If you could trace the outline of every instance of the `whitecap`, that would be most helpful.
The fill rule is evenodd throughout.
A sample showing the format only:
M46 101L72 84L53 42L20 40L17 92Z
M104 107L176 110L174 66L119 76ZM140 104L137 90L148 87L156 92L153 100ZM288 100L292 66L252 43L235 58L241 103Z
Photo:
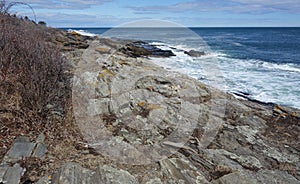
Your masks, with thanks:
M275 63L263 62L262 66L266 68L280 70L291 72L296 72L300 73L300 67L294 64L277 64Z
M240 46L238 47L244 46L242 44L237 42L233 42L232 44L236 46Z
M69 29L68 32L75 32L81 35L86 36L93 37L98 35L89 32L85 30L79 30Z

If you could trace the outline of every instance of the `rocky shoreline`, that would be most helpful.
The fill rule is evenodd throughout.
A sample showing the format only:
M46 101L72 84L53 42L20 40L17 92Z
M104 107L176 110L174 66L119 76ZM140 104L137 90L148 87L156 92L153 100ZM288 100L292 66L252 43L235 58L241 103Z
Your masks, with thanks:
M300 110L271 104L265 104L243 99L238 99L231 95L206 85L196 80L181 74L167 71L151 62L147 56L166 57L173 56L169 51L158 50L154 47L149 48L145 43L96 37L93 38L82 36L74 32L68 33L61 31L52 32L49 41L61 47L62 52L73 67L73 107L75 119L74 124L83 136L84 142L78 142L74 147L79 147L85 162L90 163L91 167L83 166L80 161L67 162L53 173L49 173L36 183L44 183L145 183L149 184L170 183L277 183L300 183ZM192 51L188 53L200 57L203 53Z

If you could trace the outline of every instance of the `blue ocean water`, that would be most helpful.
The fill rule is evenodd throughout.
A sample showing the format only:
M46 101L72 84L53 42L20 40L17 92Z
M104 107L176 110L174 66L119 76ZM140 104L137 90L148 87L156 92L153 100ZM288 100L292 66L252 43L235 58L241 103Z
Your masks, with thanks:
M193 28L191 29L201 36L210 46L214 50L219 50L226 53L232 57L240 59L256 59L265 61L269 62L280 63L291 63L300 64L300 28Z
M83 34L90 33L103 36L130 39L137 39L146 41L165 49L171 49L177 56L167 59L152 58L153 62L166 68L184 73L228 92L237 93L249 94L249 97L260 101L277 103L283 105L300 108L300 28L189 28L119 28L115 29L103 28L71 28ZM183 53L189 50L197 50L206 52L208 55L200 58L192 58Z

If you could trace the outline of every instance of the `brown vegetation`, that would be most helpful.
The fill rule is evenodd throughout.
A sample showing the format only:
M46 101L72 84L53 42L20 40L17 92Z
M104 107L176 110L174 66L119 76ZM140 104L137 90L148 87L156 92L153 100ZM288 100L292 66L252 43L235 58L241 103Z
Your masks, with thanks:
M32 23L27 21L22 21L5 15L1 15L0 20L1 23L0 28L0 77L0 86L2 92L12 93L19 97L18 107L13 108L16 109L29 110L43 117L47 114L48 110L47 105L49 107L62 108L65 102L61 99L66 95L66 89L68 86L66 83L67 77L64 72L65 62L58 49L46 43L44 39L45 37L44 32ZM7 94L3 94L1 100L7 101Z
M24 176L29 176L31 172L36 172L41 176L46 172L59 166L56 155L57 146L62 144L67 145L73 145L72 141L76 141L80 136L73 125L73 118L71 105L71 91L69 69L66 60L62 56L58 47L54 44L49 42L51 36L54 30L41 25L37 25L31 21L19 19L8 14L0 12L0 162L8 150L15 138L21 135L25 135L29 137L33 140L41 133L46 135L45 143L47 144L49 154L54 155L55 161L49 162L50 158L45 160L45 166L30 169L31 162L24 160L23 166L29 163L27 172ZM0 10L2 4L0 0Z

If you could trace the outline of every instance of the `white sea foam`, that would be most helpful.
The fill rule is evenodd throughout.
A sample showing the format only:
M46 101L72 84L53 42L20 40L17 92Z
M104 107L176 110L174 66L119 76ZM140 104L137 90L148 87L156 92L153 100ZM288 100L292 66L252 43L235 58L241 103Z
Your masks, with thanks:
M267 61L251 59L238 59L225 54L223 50L215 51L211 51L204 41L196 35L196 37L190 33L181 35L180 31L176 30L176 36L159 31L154 33L142 29L137 35L125 29L114 29L100 36L109 37L117 37L126 39L155 40L152 44L162 49L170 50L177 55L169 58L152 58L153 62L169 70L180 72L195 78L209 85L212 85L222 90L229 92L244 92L249 93L249 97L260 101L277 103L300 108L300 66L295 64L280 64ZM245 49L254 53L258 51L252 47L247 47L238 41L233 42L227 39L229 35L225 35L214 36L213 40L218 42L221 41L227 44ZM207 55L197 58L190 57L183 52L192 50L204 51ZM73 30L81 34L91 36L96 35L80 30ZM250 38L241 36L235 35L236 40L246 40ZM211 39L209 35L207 39ZM221 81L224 84L220 85Z
M97 36L97 35L84 30L77 30L69 29L68 32L73 32L73 31L79 34L84 36L88 36L92 37Z
M248 59L239 59L233 58L221 52L210 52L205 56L197 58L192 58L183 52L194 48L186 47L183 45L166 45L162 43L155 43L159 48L171 50L177 55L175 57L167 58L152 58L153 62L167 69L183 73L200 80L205 83L212 85L228 92L242 92L249 93L249 97L258 100L265 102L270 102L300 108L300 100L298 100L300 93L300 67L292 64L278 64L260 60ZM222 86L219 82L223 82Z
M276 69L277 70L281 70L291 72L296 72L300 73L300 67L295 65L296 64L280 64L265 62L263 62L263 67L268 68L272 70Z
M232 44L236 46L244 46L242 44L237 42L233 42Z
M300 108L300 101L296 99L298 99L300 95L300 88L299 90L300 82L300 76L299 69L297 66L289 64L282 64L270 63L265 61L257 60L253 60L237 59L225 57L219 57L218 61L222 66L222 70L227 82L226 83L227 91L235 92L240 91L249 93L251 95L249 97L265 102L271 102Z

